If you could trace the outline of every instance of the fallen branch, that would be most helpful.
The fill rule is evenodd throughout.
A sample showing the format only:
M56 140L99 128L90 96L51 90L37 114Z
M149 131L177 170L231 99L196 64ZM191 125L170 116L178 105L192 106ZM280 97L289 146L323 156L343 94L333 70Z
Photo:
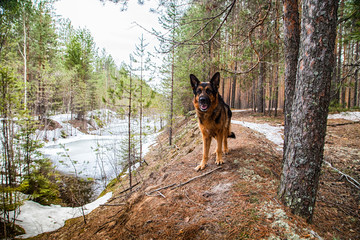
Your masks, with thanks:
M130 190L131 189L132 189L140 183L141 182L137 182L137 183L126 189L120 192L119 194L121 194Z
M189 183L194 180L199 179L197 178L203 177L214 172L215 171L222 168L223 167L219 167L217 168L216 168L208 172L198 176L194 177L183 183L181 183L171 188L171 189L175 189L175 188L183 186Z
M310 234L316 238L320 240L322 240L324 239L315 232L316 231L310 230Z
M127 204L125 203L120 203L116 204L102 204L99 206L122 206Z
M340 174L352 185L359 190L360 190L360 183L356 180L350 176L342 172L331 165L332 164L324 160L324 162L326 165Z
M160 188L158 188L150 192L146 193L144 193L148 196L157 196L160 194L156 195L151 195L152 193L157 192L159 193L160 190L166 189L171 187L177 184L174 183Z

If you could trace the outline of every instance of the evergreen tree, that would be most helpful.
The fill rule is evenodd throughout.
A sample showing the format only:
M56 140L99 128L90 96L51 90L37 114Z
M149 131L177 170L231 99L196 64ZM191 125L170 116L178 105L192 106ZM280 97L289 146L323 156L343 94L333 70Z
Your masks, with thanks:
M71 84L71 96L70 100L71 112L76 114L76 119L84 122L83 129L87 130L86 129L87 123L86 125L85 118L86 113L89 109L90 96L89 85L89 81L91 78L93 58L94 56L94 49L95 45L92 37L89 31L85 29L78 29L71 32L69 40L66 45L65 63L64 63L66 68L75 72L75 79L72 79Z

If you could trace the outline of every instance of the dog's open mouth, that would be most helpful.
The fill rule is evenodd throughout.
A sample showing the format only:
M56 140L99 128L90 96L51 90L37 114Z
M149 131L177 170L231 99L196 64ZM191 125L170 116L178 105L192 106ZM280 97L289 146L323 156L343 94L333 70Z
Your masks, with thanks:
M200 110L203 111L207 111L209 107L209 105L205 103L201 103L203 104L200 104Z

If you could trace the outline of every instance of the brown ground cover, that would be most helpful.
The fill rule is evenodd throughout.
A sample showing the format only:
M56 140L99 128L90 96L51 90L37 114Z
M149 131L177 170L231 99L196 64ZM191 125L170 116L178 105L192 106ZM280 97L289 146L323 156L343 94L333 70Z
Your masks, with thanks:
M261 134L239 125L233 125L232 130L236 135L236 139L229 139L230 153L224 157L225 163L220 169L215 164L215 154L211 155L207 168L199 173L194 170L202 157L202 141L195 117L178 118L173 147L167 146L167 135L163 134L146 157L146 162L150 165L143 165L135 178L139 183L132 194L120 193L127 188L126 179L112 187L113 196L106 206L100 207L86 216L86 225L81 217L67 221L66 226L54 232L40 235L35 239L300 239L317 239L317 234L324 239L360 239L360 198L360 191L350 184L336 171L324 165L321 176L318 197L313 224L308 224L302 219L291 214L278 200L276 194L280 179L281 167L281 152L275 150L276 146ZM328 130L325 149L325 160L331 163L334 167L358 180L360 179L360 124L337 125L351 122L342 120L330 120ZM234 113L233 119L273 124L281 124L283 117L271 118L249 112ZM210 151L215 152L216 144L213 140ZM167 189L156 190L167 186ZM181 186L176 186L182 183L187 183ZM208 175L201 176L211 171Z

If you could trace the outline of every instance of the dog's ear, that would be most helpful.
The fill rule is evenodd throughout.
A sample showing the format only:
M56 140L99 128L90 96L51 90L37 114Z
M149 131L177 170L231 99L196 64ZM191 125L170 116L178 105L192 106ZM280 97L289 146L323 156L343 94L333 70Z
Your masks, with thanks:
M196 89L200 82L195 75L191 74L190 75L190 80L193 91L194 90Z
M218 72L216 72L210 81L211 85L217 89L215 90L219 89L220 77L220 73Z

